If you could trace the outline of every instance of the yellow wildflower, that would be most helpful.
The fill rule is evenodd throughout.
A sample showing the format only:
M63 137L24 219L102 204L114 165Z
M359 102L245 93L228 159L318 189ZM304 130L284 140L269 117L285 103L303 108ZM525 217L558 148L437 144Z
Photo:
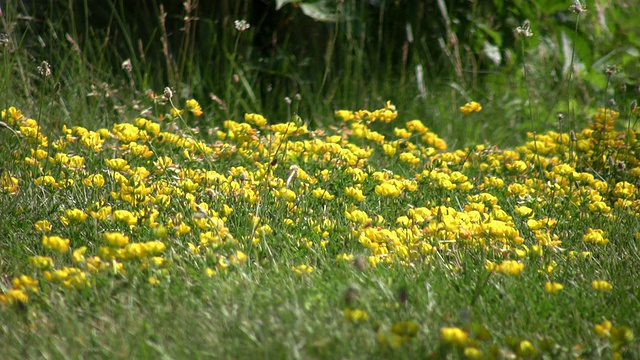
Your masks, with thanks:
M355 200L360 202L365 200L365 197L361 189L356 187L346 187L345 190L345 194L349 197Z
M123 247L129 243L129 237L124 235L124 234L116 232L106 232L103 234L103 238L106 243L113 247L119 248Z
M473 112L479 112L482 110L482 106L479 103L475 102L470 102L464 105L465 106L460 107L460 111L466 116Z
M77 249L72 252L72 261L75 263L81 263L85 262L84 252L85 253L87 249L87 247L85 246L83 246Z
M291 266L291 268L296 274L300 275L309 274L313 272L314 270L314 268L308 265L302 264L301 265L295 266Z
M250 124L257 126L259 128L263 128L267 123L267 119L263 117L263 116L259 114L247 113L244 117L245 121Z
M521 357L534 357L538 354L537 350L531 342L527 340L522 340L518 346L516 353Z
M138 218L130 212L126 210L117 210L113 212L112 217L114 221L121 221L126 223L131 227L135 226L137 224Z
M53 267L53 259L50 257L45 256L41 256L37 255L39 256L33 256L29 258L29 264L39 269L48 269L52 267Z
M105 180L102 174L92 174L82 180L83 185L89 187L100 188L104 186L105 184Z
M613 287L612 284L607 281L603 280L595 280L591 283L594 290L602 292L606 292L611 291Z
M198 102L193 99L191 99L186 101L186 106L187 110L191 112L194 116L198 117L202 115L203 114L202 109Z
M554 294L562 290L563 289L563 285L559 283L553 282L546 282L545 285L545 291L550 294Z
M598 245L606 245L609 241L608 239L604 238L604 234L603 230L589 228L586 233L582 238L585 243L590 243Z
M246 262L247 260L247 255L243 252L241 250L237 250L235 253L228 256L228 260L230 263L237 264L242 264Z
M5 305L24 304L28 302L29 298L26 293L22 290L16 289L10 289L5 293L0 295L0 302L4 303Z
M334 195L330 194L327 190L319 188L317 188L312 191L312 195L317 198L320 199L329 201L334 199L335 197Z
M68 209L66 210L65 211L65 216L61 216L60 219L63 224L67 226L71 223L83 223L86 219L88 216L85 212L79 209Z
M45 220L47 219L38 221L35 223L35 227L36 231L42 232L46 232L44 233L51 231L52 228L50 223L49 220Z
M365 311L366 310L345 308L344 311L344 315L345 319L351 322L356 323L363 322L369 319L369 314Z
M62 238L58 236L48 236L44 235L42 240L44 248L50 249L63 254L69 252L69 247L70 239Z
M612 322L608 320L606 320L602 322L602 323L594 325L594 329L597 335L601 336L602 337L609 337L611 334L612 327Z
M441 338L444 343L458 347L463 347L467 344L468 340L468 334L464 331L456 327L442 327L441 330Z
M353 112L348 110L339 110L335 111L335 116L342 119L344 121L350 121L355 119L356 118Z
M463 352L465 357L469 359L481 359L482 357L482 351L475 347L466 347Z
M106 159L105 161L108 167L113 170L118 171L128 171L130 168L127 161L123 159L119 158L114 158L116 159Z
M381 196L394 198L399 196L401 193L401 191L394 183L385 181L379 185L375 185L375 193Z
M506 274L511 275L520 275L524 268L524 263L519 262L514 260L505 260L501 263L499 265L487 260L485 267L488 271L494 271L498 273Z

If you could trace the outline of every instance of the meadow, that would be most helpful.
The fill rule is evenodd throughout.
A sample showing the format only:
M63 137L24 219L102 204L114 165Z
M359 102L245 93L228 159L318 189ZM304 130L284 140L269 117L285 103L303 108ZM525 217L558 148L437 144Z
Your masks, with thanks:
M173 87L135 93L116 116L95 102L63 103L55 96L61 90L54 67L44 60L30 71L31 102L9 96L0 114L0 153L4 159L0 175L0 338L6 358L413 358L454 359L638 358L640 347L634 338L640 328L639 224L640 142L637 126L640 110L635 101L618 107L607 100L593 108L569 108L584 114L584 126L557 130L539 129L529 100L525 118L531 127L514 146L491 145L490 128L506 121L485 109L504 105L470 100L455 104L447 116L473 130L461 140L432 131L433 118L416 119L393 100L382 99L369 109L338 108L320 122L300 112L304 96L287 96L285 113L245 112L211 124L205 99L181 96ZM64 110L82 106L101 122L90 122ZM24 64L4 52L5 75ZM466 145L480 130L481 123L488 138ZM531 35L527 23L517 29L524 38ZM11 83L6 76L1 88L7 93ZM116 90L93 89L117 97ZM556 120L575 115L559 113Z

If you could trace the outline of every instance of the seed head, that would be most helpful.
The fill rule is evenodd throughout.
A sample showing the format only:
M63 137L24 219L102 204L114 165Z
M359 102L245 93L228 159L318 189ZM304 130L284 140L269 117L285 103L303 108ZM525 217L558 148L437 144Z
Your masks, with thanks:
M173 89L172 91L171 87L165 87L164 91L164 95L165 99L169 100L172 99L173 95Z
M580 14L587 11L586 3L583 4L580 0L574 0L572 5L569 8L569 10L577 14Z
M614 65L608 65L605 71L606 74L610 76L616 73L617 71L617 67Z
M299 169L300 168L296 165L291 165L289 174L287 178L286 184L286 188L290 188L291 185L297 176Z
M41 65L37 67L37 71L40 76L43 77L49 77L52 73L51 67L49 63L46 61L42 61Z
M530 22L529 20L525 20L522 25L517 27L516 30L519 36L529 37L533 36L533 34L530 28Z
M131 59L127 59L121 64L121 68L127 72L127 73L131 73L132 71L132 64Z
M234 24L237 31L242 32L243 32L249 29L250 28L250 24L245 20L235 20Z
M0 33L0 49L4 49L4 48L8 47L9 43L9 39L8 34L4 33Z

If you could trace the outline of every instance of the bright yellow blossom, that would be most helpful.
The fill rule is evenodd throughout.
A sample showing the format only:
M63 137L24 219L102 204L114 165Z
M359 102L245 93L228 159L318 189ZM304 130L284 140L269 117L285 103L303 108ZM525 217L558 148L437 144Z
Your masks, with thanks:
M79 223L79 224L84 222L88 216L85 212L79 209L68 209L66 210L65 211L65 216L61 216L60 219L63 224L67 226L71 224L72 223Z
M464 353L465 358L472 359L481 359L482 357L482 351L479 349L475 347L466 347L464 350L463 355Z
M301 265L295 266L291 266L291 268L296 274L301 275L309 274L313 272L314 270L314 268L308 265L302 264Z
M36 221L35 226L36 231L43 232L45 233L51 231L52 228L50 223L49 220L45 220Z
M105 184L105 180L102 174L92 174L82 180L83 185L89 187L100 188L104 186Z
M264 128L267 124L267 119L263 117L263 116L259 114L258 114L249 113L245 114L244 119L246 122L256 126L259 128Z
M126 223L131 227L137 225L138 219L136 216L129 211L125 210L117 210L113 212L112 216L114 221L118 222L119 221Z
M345 194L349 197L359 202L364 201L365 197L361 189L356 187L347 187L343 190L345 190Z
M385 181L379 185L375 185L375 193L381 196L393 198L397 197L401 194L401 190L394 183Z
M28 295L22 290L18 289L9 289L6 293L0 294L0 302L6 305L24 304L28 303L29 299Z
M345 308L344 311L344 315L345 319L351 322L356 323L367 321L369 317L368 313L364 310L359 309L355 309Z
M491 261L487 261L485 266L488 271L494 271L500 273L511 275L520 275L524 268L524 263L513 260L505 260L499 264L492 263Z
M37 255L39 256L33 256L29 258L29 264L39 269L48 269L53 267L53 259L50 257L45 256L41 256Z
M523 357L534 357L536 356L538 352L534 345L529 341L527 340L522 340L519 345L516 352L518 356Z
M591 284L593 289L597 291L603 292L607 292L612 290L613 287L612 284L607 281L603 280L593 280Z
M604 234L603 230L589 228L586 234L584 234L582 238L585 243L590 243L598 245L606 245L609 241L608 239L604 238Z
M128 171L130 168L127 161L123 159L119 158L114 158L116 159L106 159L105 161L108 167L116 171Z
M461 109L458 109L466 116L473 112L479 112L482 110L482 106L479 103L475 102L470 102L459 108Z
M563 289L563 285L559 283L553 282L546 282L545 285L545 291L550 294L554 294L562 290Z
M62 238L58 236L48 236L44 235L42 240L44 248L50 249L63 254L68 252L69 250L70 239Z
M607 320L606 320L602 322L602 323L594 325L594 329L596 333L597 334L602 337L608 337L611 335L612 323L611 321Z
M440 332L442 341L447 344L449 344L458 347L463 347L467 344L468 340L468 334L464 331L459 328L455 327L443 327Z
M336 197L335 196L331 194L326 190L319 188L312 190L312 195L317 198L320 199L329 201L334 199Z
M77 264L77 263L81 263L85 262L84 252L85 253L87 249L87 247L86 246L83 246L79 248L74 250L72 253L72 261Z
M198 117L202 115L203 114L202 109L198 102L193 99L191 99L186 101L186 106L187 110L191 112L194 116Z
M106 243L113 247L119 248L123 247L129 243L129 237L124 235L124 234L116 232L106 232L103 234L103 238Z

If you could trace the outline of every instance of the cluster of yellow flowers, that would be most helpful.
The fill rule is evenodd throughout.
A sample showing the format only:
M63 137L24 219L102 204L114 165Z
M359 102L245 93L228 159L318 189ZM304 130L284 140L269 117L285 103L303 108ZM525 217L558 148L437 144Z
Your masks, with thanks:
M609 245L609 234L596 227L599 222L590 219L613 219L621 214L640 212L637 185L640 178L640 162L635 131L615 132L613 124L619 114L611 110L599 110L591 127L573 135L550 132L531 136L527 143L510 151L485 146L447 151L447 144L417 119L395 128L392 136L370 129L373 122L389 123L399 117L394 105L389 102L376 111L336 111L336 116L347 122L340 133L327 135L324 131L311 131L299 120L271 124L260 114L247 114L242 123L228 120L214 133L219 141L209 143L164 129L164 123L141 118L96 130L64 126L60 136L51 142L34 119L29 119L14 107L1 111L0 119L16 129L28 145L20 161L38 171L1 174L0 192L21 197L20 188L30 182L46 191L90 191L95 196L36 224L45 253L29 258L35 278L20 276L0 298L5 305L29 301L29 294L37 293L42 280L72 288L93 287L95 275L151 268L150 284L160 284L172 265L165 257L167 251L202 260L207 277L250 261L254 253L274 240L274 228L310 231L296 242L300 247L326 250L328 243L359 245L369 266L443 262L447 254L470 248L487 250L486 270L510 276L538 270L546 279L538 285L551 295L564 289L555 277L556 260L589 259L589 254ZM379 341L396 348L415 336L418 327L408 321L379 334ZM463 350L472 359L480 352L469 341L468 333L458 328L442 328L442 341ZM581 244L567 243L558 228L575 217L592 226L582 234ZM344 317L353 322L367 321L369 315L364 310L346 309ZM289 266L292 273L314 277L314 263ZM602 279L591 279L593 291L610 291L614 285ZM460 108L461 113L481 112L482 106L474 101ZM203 115L200 105L193 99L185 107L195 116ZM400 213L371 210L373 206L395 208L398 203L406 204ZM519 346L521 354L533 354L532 344L524 340ZM246 229L228 228L229 219L247 224ZM353 255L340 250L338 260L352 261ZM340 203L336 212L316 211L336 203ZM414 204L411 199L417 194L426 194L424 202ZM90 221L94 232L77 232ZM269 212L257 212L263 202L272 206ZM461 268L454 262L445 265L455 273ZM549 218L549 213L561 214L561 219ZM617 174L606 181L602 174ZM403 171L394 172L393 165L401 166Z

